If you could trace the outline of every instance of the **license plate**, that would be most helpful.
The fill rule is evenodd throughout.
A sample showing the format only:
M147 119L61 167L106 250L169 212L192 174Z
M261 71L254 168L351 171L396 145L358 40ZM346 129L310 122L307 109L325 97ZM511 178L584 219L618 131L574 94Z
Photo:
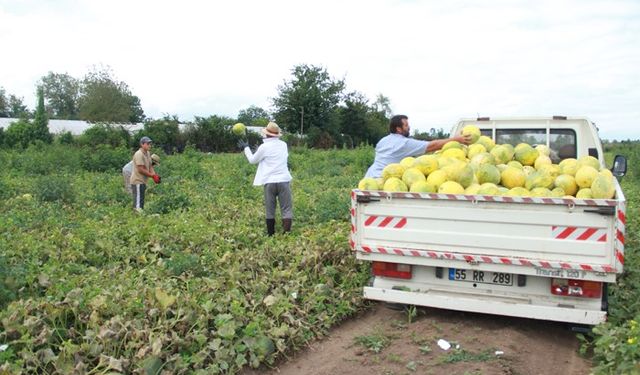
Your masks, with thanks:
M486 271L472 270L449 268L449 280L467 282L500 285L511 286L513 285L514 277L512 274Z

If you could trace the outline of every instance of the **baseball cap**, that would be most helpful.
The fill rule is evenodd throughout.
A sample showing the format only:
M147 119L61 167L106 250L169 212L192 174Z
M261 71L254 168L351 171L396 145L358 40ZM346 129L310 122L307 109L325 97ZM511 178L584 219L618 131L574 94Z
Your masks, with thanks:
M143 136L140 140L140 144L148 143L152 143L152 141L149 137L145 136Z

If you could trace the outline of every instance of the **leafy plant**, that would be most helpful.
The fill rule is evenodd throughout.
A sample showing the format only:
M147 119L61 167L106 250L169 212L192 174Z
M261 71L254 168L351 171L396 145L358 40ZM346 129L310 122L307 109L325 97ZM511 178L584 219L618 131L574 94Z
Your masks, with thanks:
M70 203L75 200L75 193L68 177L64 176L45 176L38 179L34 188L35 195L42 201L47 202L55 202Z
M385 348L390 345L391 341L391 336L388 335L381 331L377 331L373 333L368 335L356 336L354 340L356 344L366 348L371 351L375 353L379 353Z
M463 349L454 349L441 358L442 363L470 362L484 362L489 361L495 358L493 354L493 349L489 349L478 353L471 352Z
M634 319L629 320L620 325L614 325L610 323L605 323L594 328L593 333L597 336L592 344L594 357L598 364L595 368L595 372L605 374L632 373L636 373L640 371L640 323L640 314Z
M148 212L152 213L165 214L172 211L186 209L191 205L191 201L186 194L181 192L173 187L166 188L169 182L165 180L164 185L160 185L158 189L158 193L154 195L154 199L148 204Z
M20 287L21 289L26 284L25 276L25 270L21 267L17 265L12 265L8 263L6 258L0 254L0 280L0 308L4 307L18 296Z
M170 259L165 263L166 268L172 275L177 276L181 275L186 272L187 272L194 276L203 276L204 271L200 265L198 256L192 254L179 252L172 255Z

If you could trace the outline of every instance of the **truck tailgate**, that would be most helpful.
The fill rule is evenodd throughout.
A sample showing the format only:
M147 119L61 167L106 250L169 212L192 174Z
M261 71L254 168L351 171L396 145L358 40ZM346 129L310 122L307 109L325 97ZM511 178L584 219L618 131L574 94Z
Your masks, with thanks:
M582 272L613 273L622 272L624 232L624 198L618 185L617 200L592 200L574 199L403 193L353 190L352 195L352 228L351 245L354 250L365 253L452 260L457 260L475 264L482 263L498 266L518 266L545 270L570 270L578 270Z

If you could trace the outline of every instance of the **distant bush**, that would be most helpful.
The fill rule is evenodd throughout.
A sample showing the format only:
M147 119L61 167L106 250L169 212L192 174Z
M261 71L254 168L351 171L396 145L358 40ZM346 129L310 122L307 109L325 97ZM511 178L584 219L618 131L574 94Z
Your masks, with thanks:
M101 124L96 124L85 130L79 137L78 140L78 144L85 146L108 145L112 147L127 147L132 143L132 138L128 130L119 125Z
M237 143L240 138L232 133L230 129L236 120L230 118L217 116L211 116L207 118L197 117L194 123L187 126L184 132L184 138L185 144L190 144L199 150L205 152L213 152L217 153L224 152L233 152L237 151ZM247 141L253 145L259 143L261 137L258 133L247 132L246 137Z
M82 158L81 162L83 170L100 172L105 171L115 171L120 170L127 162L131 160L133 154L127 147L121 147L113 148L105 144L101 144L94 148L90 148L86 147L82 149Z
M333 136L327 132L315 127L310 130L308 134L307 142L308 145L314 148L325 149L332 148L336 144Z
M61 145L73 145L75 141L73 136L71 132L67 131L60 133L56 138L56 142Z
M29 120L25 119L21 119L17 121L10 124L7 129L4 135L4 144L9 147L15 147L26 148L31 142L33 140L34 130Z
M174 152L182 152L185 144L184 137L179 128L179 121L177 117L166 116L162 119L145 121L143 129L136 133L134 140L138 140L143 136L148 136L153 140L154 146L163 150L165 154L171 154Z

